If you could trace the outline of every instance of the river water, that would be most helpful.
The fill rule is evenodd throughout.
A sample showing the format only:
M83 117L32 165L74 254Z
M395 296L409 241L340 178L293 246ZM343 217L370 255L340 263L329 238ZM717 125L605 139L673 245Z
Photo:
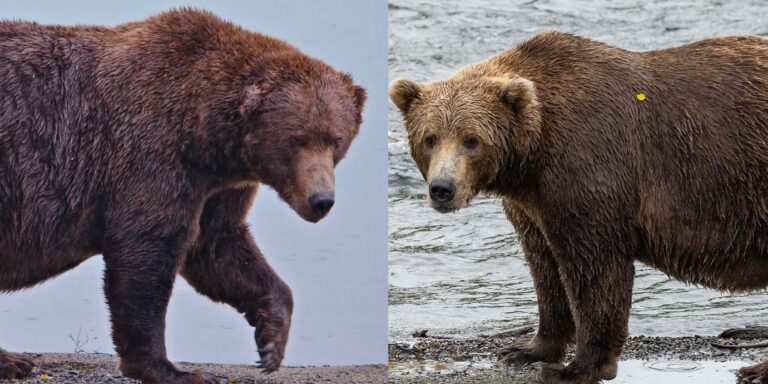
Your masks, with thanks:
M390 103L389 120L389 282L389 323L391 340L403 340L414 330L426 328L435 333L466 335L496 331L537 322L536 300L531 281L514 229L505 219L498 198L479 197L467 208L453 214L440 214L426 206L423 181L408 154L408 145L399 114ZM673 46L708 37L746 33L768 36L768 1L645 0L602 1L556 0L497 1L487 0L394 0L390 2L389 57L389 78L405 77L418 81L427 81L445 77L464 66L514 47L518 43L542 31L555 30L573 33L632 50L648 50ZM637 264L630 330L632 334L665 336L715 334L728 327L754 323L768 323L768 295L761 293L749 295L730 295L682 284L651 268Z

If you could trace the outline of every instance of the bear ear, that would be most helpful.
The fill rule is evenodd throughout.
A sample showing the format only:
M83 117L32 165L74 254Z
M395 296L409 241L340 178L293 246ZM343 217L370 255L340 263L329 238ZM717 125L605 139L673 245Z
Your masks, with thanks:
M500 96L503 102L513 110L527 125L529 129L539 130L541 122L541 113L534 83L526 78L518 77L503 85Z
M363 108L367 99L367 91L362 87L356 85L354 86L355 106L357 109L357 121L359 125L362 121L362 116Z
M253 84L246 87L244 91L239 110L241 116L245 118L251 115L258 109L261 104L263 100L264 92L261 86Z
M501 100L517 112L523 111L527 107L533 104L538 104L537 100L535 86L533 82L523 77L519 77L510 81L503 86L501 92Z
M397 107L404 113L408 112L412 102L419 98L421 93L421 87L418 83L405 79L397 79L392 84L389 91L390 98Z
M356 107L358 107L358 109L362 110L365 103L367 99L367 91L362 87L355 85L354 88L354 94L356 103Z

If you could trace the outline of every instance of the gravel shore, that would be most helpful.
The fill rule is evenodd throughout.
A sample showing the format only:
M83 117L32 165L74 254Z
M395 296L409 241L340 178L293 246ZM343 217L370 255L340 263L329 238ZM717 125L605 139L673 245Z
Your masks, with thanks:
M177 367L189 371L206 371L222 377L222 382L238 384L344 383L382 384L387 382L387 367L383 365L317 367L285 367L270 375L261 374L254 366L236 365L202 364L178 363ZM32 377L25 380L0 380L1 384L42 384L46 383L67 384L138 384L138 381L123 377L118 370L118 360L116 356L96 354L28 354L36 365Z
M512 343L530 337L532 332L517 332L518 336L492 336L469 338L432 337L428 336L415 338L408 342L393 343L389 345L390 375L389 383L498 383L519 384L536 382L534 368L529 366L519 367L497 365L495 351ZM711 336L673 337L655 337L638 336L627 339L621 361L636 360L645 361L656 360L667 361L718 362L756 362L768 358L768 348L737 349L733 350L715 348L710 345L715 342L726 344L749 344L765 341L758 339L743 340L733 339L723 339ZM574 350L571 346L566 361L573 357ZM620 375L622 370L620 362Z

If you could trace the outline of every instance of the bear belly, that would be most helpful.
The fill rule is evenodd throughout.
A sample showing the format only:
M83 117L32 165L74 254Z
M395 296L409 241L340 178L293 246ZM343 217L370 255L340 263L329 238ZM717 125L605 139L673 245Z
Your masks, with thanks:
M664 241L655 243L637 255L637 260L661 271L673 278L682 282L729 292L747 292L763 289L768 286L768 255L761 246L762 241L749 244L733 244L719 248L708 246L705 241L697 246L692 246L680 242Z
M768 284L768 224L761 202L749 197L760 195L756 187L733 189L720 188L713 180L703 184L704 177L694 177L700 184L691 192L669 180L647 180L643 183L649 187L641 193L641 204L636 216L639 227L639 248L635 258L683 282L731 292L746 292L765 288Z
M37 218L35 223L28 223L27 230L21 233L16 233L8 238L0 238L0 288L1 293L30 287L72 269L89 258L101 252L101 243L103 236L103 223L91 208L82 212L55 220L61 224L50 227L50 216L45 219Z
M8 292L31 287L63 273L77 266L87 259L92 255L82 253L68 254L64 251L57 254L39 255L15 255L5 251L0 255L0 259L3 263L3 267L0 271L0 292ZM9 260L13 260L10 264L5 264ZM8 265L12 268L4 268Z

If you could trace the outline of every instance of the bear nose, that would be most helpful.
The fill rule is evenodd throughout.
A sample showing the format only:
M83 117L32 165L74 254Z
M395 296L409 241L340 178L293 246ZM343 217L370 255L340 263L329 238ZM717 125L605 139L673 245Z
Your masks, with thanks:
M454 197L455 191L454 183L450 180L442 179L431 181L429 189L430 195L432 199L437 201L443 203L450 201Z
M313 193L309 198L309 203L312 209L317 212L323 215L327 214L335 203L334 194L331 192Z

